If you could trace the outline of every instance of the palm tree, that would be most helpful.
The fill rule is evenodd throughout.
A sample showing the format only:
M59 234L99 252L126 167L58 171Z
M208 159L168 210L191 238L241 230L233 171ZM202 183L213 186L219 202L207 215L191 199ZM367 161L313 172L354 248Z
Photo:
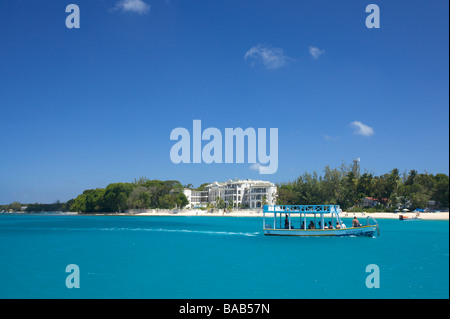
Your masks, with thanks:
M266 195L263 195L262 198L262 206L267 205L268 202L267 201Z

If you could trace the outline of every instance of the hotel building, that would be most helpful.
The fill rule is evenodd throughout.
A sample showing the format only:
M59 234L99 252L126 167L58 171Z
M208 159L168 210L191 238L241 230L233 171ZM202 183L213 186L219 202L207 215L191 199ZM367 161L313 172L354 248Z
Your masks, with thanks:
M209 204L216 205L220 198L222 199L227 207L231 205L237 208L262 208L263 204L273 205L276 203L277 191L277 187L273 183L266 181L246 179L246 180L233 179L226 182L214 182L205 186L204 190L200 191L189 189L188 188L184 189L184 193L189 201L189 207L205 207Z

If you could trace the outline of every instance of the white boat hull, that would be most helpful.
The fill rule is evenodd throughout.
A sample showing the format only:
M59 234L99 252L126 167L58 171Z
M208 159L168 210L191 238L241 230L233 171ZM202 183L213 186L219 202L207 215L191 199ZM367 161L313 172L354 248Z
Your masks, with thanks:
M337 229L276 229L264 228L264 235L277 236L369 236L371 237L379 234L377 225L369 225L367 226L357 227Z

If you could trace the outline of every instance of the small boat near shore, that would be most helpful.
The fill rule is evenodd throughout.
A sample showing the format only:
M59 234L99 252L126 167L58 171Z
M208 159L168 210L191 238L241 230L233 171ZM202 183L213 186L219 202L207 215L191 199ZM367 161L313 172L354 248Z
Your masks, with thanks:
M399 215L399 220L412 220L410 221L415 220L421 220L421 218L417 216L413 217L412 217L405 215Z
M342 212L339 205L264 205L263 212L263 229L264 235L275 236L368 236L372 237L380 234L377 221L371 216L367 217L367 225L362 225L358 223L358 227L347 227L341 220L339 214ZM325 214L329 220L327 225L325 219Z

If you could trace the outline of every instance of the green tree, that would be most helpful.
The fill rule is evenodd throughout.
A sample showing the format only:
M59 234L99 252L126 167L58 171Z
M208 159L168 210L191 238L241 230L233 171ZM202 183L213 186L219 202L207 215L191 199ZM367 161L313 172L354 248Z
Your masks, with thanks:
M337 204L340 202L343 195L342 178L341 172L337 169L332 169L327 165L324 170L324 176L321 183L321 190L323 199L325 204Z
M105 190L103 189L98 188L94 190L88 190L84 192L85 196L85 211L88 212L100 212L102 211L104 207L103 198Z
M353 206L355 203L359 202L359 199L357 191L357 176L354 172L353 170L349 172L348 172L346 176L343 181L343 192L345 200L344 203L344 208Z
M12 211L17 212L21 211L22 205L21 203L16 201L17 202L14 202L9 205L9 209L14 210Z
M127 196L125 192L120 192L117 198L117 205L119 212L126 209L127 208L126 204L127 200Z
M72 201L72 205L70 207L70 211L81 212L99 212L104 211L103 201L104 199L104 189L96 188L98 189L92 189L86 190L80 195Z
M394 207L397 205L398 192L398 188L401 183L401 180L399 172L397 168L394 168L386 178L386 197L389 201L389 204Z
M189 202L187 198L183 192L179 192L176 196L175 201L176 199L176 203L179 208L184 208L185 206L189 204Z
M261 205L263 206L268 204L266 195L263 195L262 198L262 204Z
M405 180L404 185L409 186L413 185L414 183L414 181L418 173L416 170L411 170L408 175L406 181Z
M151 194L148 188L147 188L143 186L136 186L130 194L127 200L127 204L128 208L135 209L145 209L150 207L151 203Z
M86 212L86 196L82 194L76 197L70 209L70 210L74 212Z
M128 197L134 189L134 185L127 183L112 183L107 186L105 190L104 196L105 210L111 212L122 211L120 210L126 209L126 202Z
M222 198L218 197L216 199L216 208L221 209L225 208L226 204L225 206L225 202Z
M389 186L387 176L389 174L387 174L380 176L376 176L374 179L373 191L372 193L373 197L377 199L381 202L383 202L388 199L390 198Z
M412 205L413 208L425 208L427 204L430 199L430 197L422 186L416 184L412 186L415 188L411 197Z
M288 184L282 184L277 187L278 189L277 205L293 205L297 204L297 197L291 186Z
M449 176L448 176L444 174L436 174L435 179L435 183L432 190L431 198L437 202L439 206L444 207L449 207Z
M169 194L164 194L160 200L160 208L166 209L170 209L175 208L176 204L176 199L175 195Z
M233 209L233 201L230 199L227 204L227 208L226 206L227 212L231 212Z
M356 188L357 197L361 199L365 197L371 197L371 195L373 191L373 175L369 173L365 173L358 179L357 183Z

